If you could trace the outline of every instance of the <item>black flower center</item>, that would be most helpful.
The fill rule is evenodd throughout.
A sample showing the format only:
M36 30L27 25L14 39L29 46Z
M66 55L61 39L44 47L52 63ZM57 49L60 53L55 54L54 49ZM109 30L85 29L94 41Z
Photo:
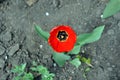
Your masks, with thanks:
M59 31L57 35L57 37L60 41L64 41L68 38L68 34L64 31Z

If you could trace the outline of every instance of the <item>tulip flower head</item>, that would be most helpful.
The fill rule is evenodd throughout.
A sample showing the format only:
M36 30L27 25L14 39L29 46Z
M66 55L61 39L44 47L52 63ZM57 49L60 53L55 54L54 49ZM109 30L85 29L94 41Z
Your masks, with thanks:
M68 52L73 49L74 46L76 42L76 36L77 38L76 34L73 29L69 26L64 25L61 25L57 26L53 28L52 29L50 32L50 37L49 35L48 42L49 44L53 49L54 50L57 52Z

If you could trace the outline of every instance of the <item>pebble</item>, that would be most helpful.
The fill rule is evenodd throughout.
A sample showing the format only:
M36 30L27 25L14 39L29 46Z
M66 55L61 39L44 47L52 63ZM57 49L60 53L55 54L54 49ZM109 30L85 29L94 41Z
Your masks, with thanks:
M115 65L112 65L113 68L115 68Z
M33 4L37 2L37 0L25 0L25 1L28 6L32 6Z
M4 61L3 59L0 59L0 68L2 68L3 67L5 62Z
M107 66L110 66L110 63L107 63Z
M111 29L106 32L110 35L114 34L114 30L112 29Z
M55 68L57 66L55 62L53 65Z
M5 42L7 42L11 40L11 33L10 32L6 32L5 34L0 37L1 40Z
M8 56L5 56L5 60L9 59L8 58Z
M101 15L101 18L103 18L103 15Z
M47 16L49 16L49 13L47 12L44 14Z
M43 47L43 45L38 46L40 47L41 50Z
M74 71L70 72L73 74L74 74Z
M111 51L115 50L113 49L115 48L110 48Z
M0 47L0 55L1 55L5 52L5 48L1 46Z
M96 59L95 64L99 64L99 63Z
M108 71L111 71L114 70L110 67L109 66Z
M8 53L9 56L12 56L19 48L19 44L16 44L10 47L10 51Z

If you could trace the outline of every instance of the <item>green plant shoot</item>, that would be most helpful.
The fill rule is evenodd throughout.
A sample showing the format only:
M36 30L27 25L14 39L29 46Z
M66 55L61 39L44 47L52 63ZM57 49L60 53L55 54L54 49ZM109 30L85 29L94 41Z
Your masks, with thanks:
M120 11L120 0L109 0L109 3L107 4L105 9L104 10L102 18L106 18L111 16Z

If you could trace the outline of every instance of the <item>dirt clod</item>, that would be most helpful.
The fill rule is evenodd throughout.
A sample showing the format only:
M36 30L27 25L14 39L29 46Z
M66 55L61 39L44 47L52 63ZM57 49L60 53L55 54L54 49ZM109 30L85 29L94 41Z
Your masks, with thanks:
M5 48L4 47L0 45L0 55L1 55L5 52Z
M3 68L3 67L5 63L6 62L2 59L0 59L0 69Z
M9 56L12 56L19 48L19 44L16 44L12 46L8 49L10 50L8 53Z
M39 0L25 0L25 1L28 6L31 6Z
M7 42L11 40L11 33L9 31L5 33L2 33L1 37L0 35L0 40L4 42Z

